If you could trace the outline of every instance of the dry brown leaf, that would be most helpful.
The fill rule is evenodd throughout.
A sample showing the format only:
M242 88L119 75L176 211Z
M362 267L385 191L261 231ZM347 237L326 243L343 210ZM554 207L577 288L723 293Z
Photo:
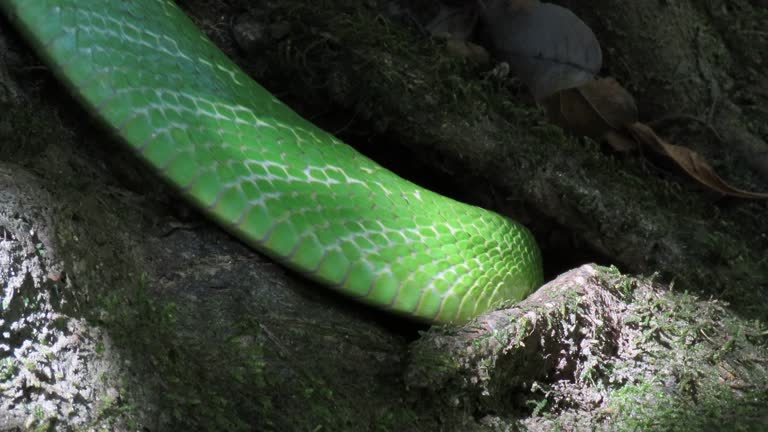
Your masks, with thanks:
M444 39L467 40L473 31L478 20L479 14L476 8L470 5L454 6L450 6L441 4L438 14L426 27L432 37Z
M633 96L625 89L612 77L607 77L588 82L577 88L579 92L601 118L614 129L618 129L638 121L638 111Z
M627 126L627 131L641 144L661 154L670 158L690 176L709 188L724 195L750 199L768 199L768 193L751 192L731 186L720 177L703 157L694 151L685 147L671 144L659 138L651 128L644 124L637 122Z
M635 148L639 145L649 148L655 152L671 159L691 177L710 189L724 195L750 199L768 199L768 193L751 192L731 186L720 177L703 157L694 151L685 147L671 144L659 138L651 128L637 121L638 113L633 97L613 78L603 78L586 83L578 87L560 91L546 98L542 101L551 122L573 133L597 139L602 139L618 151L627 151Z
M483 47L471 42L454 39L448 39L446 43L446 50L451 56L465 59L474 63L483 64L490 62L490 55Z
M638 117L637 109L633 98L614 78L604 78L588 82L578 87L561 91L545 99L543 103L551 122L579 135L586 136L596 139L604 138L609 132L619 130L625 126L636 122ZM626 147L626 141L621 145L610 137L605 140L612 144L618 144L613 147L622 152Z
M611 130L604 134L602 138L605 142L609 144L615 151L620 152L627 152L634 150L638 148L638 143L630 136L626 133L622 131L617 131Z
M550 122L564 129L580 136L598 137L605 133L609 128L595 112L584 98L580 95L575 88L560 91L544 99L542 104L546 111Z
M568 9L548 3L541 3L537 0L482 0L480 11L497 55L507 62L515 73L532 91L536 100L545 108L550 121L570 132L606 142L618 151L627 151L642 145L671 159L691 177L710 189L724 195L752 199L768 199L768 193L751 192L731 186L718 175L705 159L693 150L664 141L648 126L638 122L639 115L633 96L613 78L594 79L602 64L602 52L592 30ZM455 27L462 28L466 21L466 9L442 10L434 29L456 33ZM452 50L464 57L472 57L470 48L453 40Z

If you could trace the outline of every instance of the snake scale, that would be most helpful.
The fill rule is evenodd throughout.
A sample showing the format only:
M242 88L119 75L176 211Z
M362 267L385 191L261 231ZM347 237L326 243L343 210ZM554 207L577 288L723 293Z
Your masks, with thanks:
M541 255L533 237L524 226L498 214L449 199L402 179L298 115L243 72L200 31L172 0L0 0L0 8L18 28L55 73L89 110L190 201L240 239L284 265L360 301L404 315L432 322L462 322L504 302L522 300L542 282Z

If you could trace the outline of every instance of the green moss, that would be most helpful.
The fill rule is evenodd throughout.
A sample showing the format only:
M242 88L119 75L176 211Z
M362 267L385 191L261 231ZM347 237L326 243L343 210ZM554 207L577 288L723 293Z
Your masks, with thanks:
M617 432L650 430L665 432L734 431L732 432L763 431L768 427L768 413L764 410L768 403L768 394L763 390L759 391L749 390L741 394L726 385L716 384L703 388L699 388L694 392L682 386L677 391L666 389L654 382L644 382L625 386L610 394L609 412Z
M168 422L176 428L191 430L252 430L255 424L245 420L252 416L270 418L270 397L263 393L265 386L263 371L264 366L257 322L240 322L229 336L221 339L205 339L207 343L200 345L200 339L185 337L177 321L177 306L173 303L159 303L157 296L148 293L147 282L142 279L135 289L122 292L112 292L104 297L101 323L113 339L139 368L160 378L158 409L169 414ZM108 416L121 416L134 408L111 399L101 401L100 418Z
M703 301L687 292L669 291L660 295L644 290L637 293L623 322L627 329L626 333L636 335L631 344L637 351L635 358L613 360L612 370L632 378L623 385L613 386L607 397L607 409L618 431L652 430L657 431L707 431L711 430L762 431L768 426L768 401L767 382L757 359L766 357L766 341L754 338L764 325L760 322L745 320L729 312L723 303L716 300ZM615 280L620 293L624 291L620 277Z
M60 133L63 128L51 126L40 122L41 118L58 121L58 117L53 113L53 108L47 105L7 103L0 102L0 112L4 113L0 123L0 160L12 162L23 165L35 159L53 143L62 140Z
M6 381L12 379L19 372L18 360L12 357L5 357L0 360L0 382Z

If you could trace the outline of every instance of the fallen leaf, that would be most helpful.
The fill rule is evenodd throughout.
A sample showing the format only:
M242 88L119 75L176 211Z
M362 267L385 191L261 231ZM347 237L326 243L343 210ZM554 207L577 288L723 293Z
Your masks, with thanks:
M451 56L465 59L474 63L483 64L490 62L490 55L482 46L466 41L454 39L448 39L446 43L446 50Z
M584 22L569 10L560 6L535 0L479 0L482 18L497 57L506 62L510 68L532 92L535 98L546 110L550 121L570 132L606 142L618 151L627 151L639 147L646 147L672 160L692 178L710 189L723 195L752 199L768 199L768 193L751 192L731 186L720 177L706 160L693 150L664 141L648 126L638 121L638 111L633 97L613 78L594 79L602 64L602 53L594 33Z
M433 37L451 40L466 41L474 29L479 15L477 9L473 5L457 6L441 5L438 15L427 24L426 28Z
M481 12L484 24L496 56L509 64L511 69L532 92L535 98L540 101L559 91L579 86L594 79L602 65L602 53L599 43L591 29L569 9L551 3L525 2L514 2L511 7L507 0L486 0Z
M628 152L638 148L638 144L632 137L628 137L626 133L622 133L618 131L611 130L604 134L602 138L605 142L611 146L615 151L620 152Z
M633 96L625 89L613 77L607 77L588 82L576 89L602 119L608 125L615 129L619 129L628 124L635 123L638 119L638 111Z
M710 189L723 195L751 199L768 199L768 193L751 192L731 186L720 177L703 157L694 151L685 147L671 144L659 138L650 126L637 122L628 126L626 130L641 144L671 159L691 177Z
M573 133L599 140L612 131L618 130L638 120L638 114L634 99L615 79L609 77L590 81L578 87L559 91L543 100L542 104L546 110L550 121Z

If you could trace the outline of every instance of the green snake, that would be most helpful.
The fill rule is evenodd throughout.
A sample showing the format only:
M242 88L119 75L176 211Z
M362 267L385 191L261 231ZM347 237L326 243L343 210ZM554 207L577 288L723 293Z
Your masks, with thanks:
M254 81L217 48L171 0L0 0L0 8L19 28L52 69L86 107L138 155L188 199L231 233L276 261L350 297L384 309L431 322L462 322L501 304L523 299L542 283L541 255L532 235L524 226L503 216L438 195L402 179L303 118Z

